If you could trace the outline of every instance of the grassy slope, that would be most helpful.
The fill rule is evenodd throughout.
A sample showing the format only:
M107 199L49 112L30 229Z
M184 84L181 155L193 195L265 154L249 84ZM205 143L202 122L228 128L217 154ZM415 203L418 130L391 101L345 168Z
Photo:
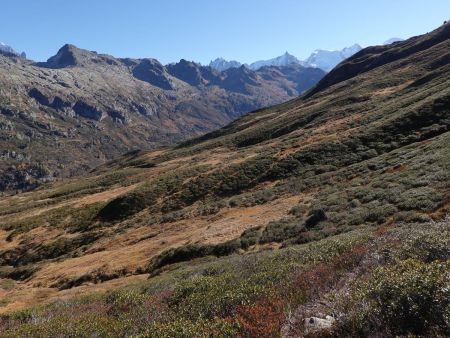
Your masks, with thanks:
M434 32L379 51L362 51L348 61L348 65L372 64L361 73L306 97L247 115L223 129L177 147L150 153L135 152L99 168L89 178L49 186L35 192L15 196L1 201L0 266L2 309L7 311L91 291L100 291L144 279L149 271L153 277L142 285L144 290L130 296L119 293L93 302L76 301L66 309L57 304L43 309L42 319L56 312L58 318L41 325L42 335L69 321L67 311L80 308L80 316L70 324L91 328L83 313L86 306L99 316L99 333L120 335L130 317L141 322L130 324L138 331L158 336L161 331L190 329L194 332L211 329L236 334L236 330L252 334L261 329L263 335L282 331L287 335L303 329L302 317L324 315L338 310L343 314L336 329L349 335L364 334L363 322L371 322L375 331L393 334L432 332L445 333L439 315L433 326L409 327L408 320L403 325L374 321L384 304L370 303L361 317L351 311L352 306L366 304L370 298L355 285L351 304L327 300L329 308L317 308L317 301L328 295L330 289L337 293L348 289L354 274L361 285L374 272L381 283L372 289L384 295L385 277L393 274L400 277L410 272L419 276L448 270L448 243L438 241L439 231L448 231L448 221L437 225L429 221L440 219L448 212L449 124L450 86L448 57L450 26L446 25ZM376 248L381 253L393 230L399 239L419 233L424 229L433 238L423 257L397 243L394 258L373 262L367 252L372 252L380 237L386 242ZM22 320L6 320L5 325L25 330L35 330L26 314ZM252 316L274 318L270 327L251 328ZM300 288L289 284L297 280L305 290L293 295L294 305L282 297ZM146 304L153 302L162 308L161 317L151 312ZM299 251L308 250L318 257L309 262ZM442 279L424 287L438 289L449 280ZM449 299L429 291L444 305ZM231 288L225 300L219 297L227 287ZM202 314L204 321L195 320L193 313ZM373 271L377 265L386 265L385 269ZM133 311L144 311L146 320ZM395 228L385 233L374 229Z

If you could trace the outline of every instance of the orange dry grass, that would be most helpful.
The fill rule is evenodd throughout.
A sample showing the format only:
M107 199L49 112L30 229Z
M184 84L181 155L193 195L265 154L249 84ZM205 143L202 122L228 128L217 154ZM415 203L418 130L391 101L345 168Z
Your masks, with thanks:
M284 197L262 205L244 208L224 208L216 215L201 216L169 223L155 224L145 224L145 212L138 217L144 217L142 225L134 228L130 228L123 233L114 234L114 229L110 228L112 235L97 242L79 257L68 257L64 259L44 262L42 267L27 281L18 283L14 288L3 295L10 303L0 308L0 312L10 311L80 293L107 289L113 285L118 286L127 284L133 279L132 275L145 268L151 258L170 247L178 247L189 242L202 243L219 243L239 236L244 230L258 225L262 226L285 215L289 209L299 201L299 196L293 197ZM119 271L126 276L99 284L90 283L67 290L59 290L53 286L66 280L72 280L85 275L91 275L100 270L105 273L112 274ZM133 187L119 187L110 191L79 198L70 202L81 205L107 199L125 192ZM40 227L25 235L29 238L30 234L35 239L41 238L42 242L63 234L62 230L51 229L47 227ZM7 243L9 248L15 247L22 238L22 234L15 241ZM3 231L0 234L0 243L6 243L7 232ZM114 227L121 227L120 223Z
M73 205L76 207L93 203L106 201L114 198L118 196L126 193L136 188L139 184L129 185L131 186L120 187L114 188L106 191L88 195L79 199L75 201Z

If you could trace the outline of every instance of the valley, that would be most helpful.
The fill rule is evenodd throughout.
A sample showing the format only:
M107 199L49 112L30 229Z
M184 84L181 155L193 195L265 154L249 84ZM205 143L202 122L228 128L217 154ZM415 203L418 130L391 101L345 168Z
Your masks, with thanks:
M80 123L93 142L82 149L85 166L99 164L83 177L45 183L33 191L0 198L0 332L1 337L96 334L100 336L179 337L217 336L268 337L410 336L446 336L448 328L450 239L449 205L450 97L450 22L429 33L391 44L364 48L326 74L303 67L288 71L284 68L265 67L255 72L241 67L217 75L208 68L179 64L162 68L148 60L120 60L66 47L45 65L21 65L1 58L6 66L27 69L18 78L28 84L43 76L48 86L29 98L29 91L19 88L17 97L26 103L37 98L36 120L43 105L56 116L55 101L70 102L60 115L61 126ZM210 108L230 90L238 105L230 105L227 117ZM86 107L96 94L111 87L118 82L123 93L114 97L108 91L98 108ZM138 98L130 71L151 84ZM124 105L132 106L140 101L149 116L122 113ZM102 152L113 144L116 152L130 147L130 152L110 160ZM73 162L69 136L60 148L68 163ZM149 137L166 147L151 151L142 145ZM140 99L151 92L158 96L158 108L150 108L150 102ZM307 88L299 88L292 74L311 81ZM60 83L61 79L78 93L74 98ZM162 88L176 86L172 100ZM153 122L154 129L143 128L143 118ZM183 114L176 115L177 105L183 105ZM180 103L179 92L190 99ZM94 141L111 135L106 143ZM82 131L71 140L82 140ZM92 70L86 74L79 64ZM74 67L64 68L76 59ZM267 106L243 115L245 111Z
M46 62L34 62L12 53L0 53L0 192L9 193L33 189L43 183L84 174L101 164L131 150L163 147L209 132L225 125L249 111L283 102L298 95L311 87L326 74L322 70L295 65L268 67L255 71L242 67L221 72L186 60L165 66L154 59L121 59L81 49L73 45L65 45Z

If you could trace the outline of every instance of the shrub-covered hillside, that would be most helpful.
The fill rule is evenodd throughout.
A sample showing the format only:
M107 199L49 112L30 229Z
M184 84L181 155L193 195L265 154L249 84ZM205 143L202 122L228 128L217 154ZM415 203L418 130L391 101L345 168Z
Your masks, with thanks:
M2 337L179 337L276 337L282 335L287 337L348 336L405 336L409 334L428 336L445 336L450 334L448 318L450 275L450 223L448 219L441 222L401 224L376 229L367 226L339 235L308 243L243 255L237 254L221 258L207 258L174 265L165 273L128 287L33 308L3 316L0 320Z
M4 313L0 326L6 336L157 336L237 336L250 337L285 336L449 336L449 245L448 241L450 124L450 23L430 33L388 46L365 48L332 71L310 93L284 104L250 113L225 128L171 148L150 152L132 152L100 167L84 179L71 180L0 200L0 311Z

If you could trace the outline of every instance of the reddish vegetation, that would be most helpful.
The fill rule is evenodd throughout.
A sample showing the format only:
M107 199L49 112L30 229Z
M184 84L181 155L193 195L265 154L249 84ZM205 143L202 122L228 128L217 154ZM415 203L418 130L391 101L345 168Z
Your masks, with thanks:
M291 301L297 302L300 304L318 297L335 286L344 273L351 270L357 266L368 250L365 246L359 245L339 256L333 257L328 263L321 263L306 271L299 272L292 280L292 284L288 286L287 290L293 290L294 295L290 294L289 296Z
M272 337L278 335L284 319L284 304L282 300L278 298L273 298L269 299L263 299L254 304L238 306L236 318L242 330L242 337Z

